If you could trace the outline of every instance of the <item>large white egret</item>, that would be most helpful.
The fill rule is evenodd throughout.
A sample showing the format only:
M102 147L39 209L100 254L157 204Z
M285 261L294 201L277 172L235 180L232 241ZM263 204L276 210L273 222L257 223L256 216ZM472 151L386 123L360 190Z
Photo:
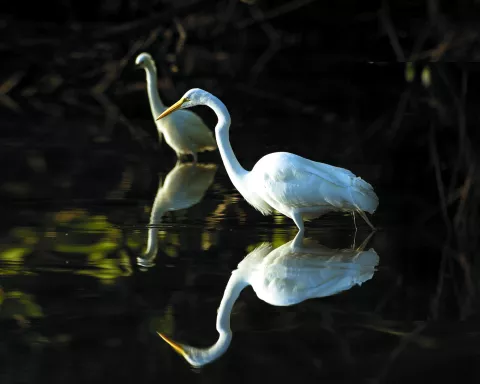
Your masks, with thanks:
M161 221L162 216L168 211L175 211L188 208L196 204L201 201L214 179L217 167L215 164L198 164L178 163L176 165L165 178L164 183L160 182L151 212L149 224L147 247L145 252L142 256L137 258L137 264L143 267L151 267L158 250L158 226Z
M275 209L293 220L302 234L304 230L303 221L318 217L330 211L348 211L353 213L358 212L371 228L375 229L364 212L374 213L378 205L378 198L371 185L351 172L345 169L306 159L294 154L283 152L272 153L265 156L258 161L250 172L244 169L237 160L229 141L229 129L231 121L229 113L225 105L216 97L208 92L197 88L190 90L177 102L158 116L157 120L163 119L175 111L197 105L204 105L209 107L216 113L218 120L215 130L216 138L221 156L229 177L236 188L251 205L265 215L269 215Z
M159 332L160 336L177 352L183 356L192 366L199 367L205 365L217 359L227 351L232 339L232 332L230 326L230 317L233 306L242 291L246 286L251 285L258 298L272 305L279 306L290 306L309 299L330 296L349 289L356 285L360 285L373 277L379 258L373 248L363 251L373 233L369 236L357 250L347 249L331 249L314 243L304 244L302 235L298 233L295 239L273 250L271 244L265 243L255 249L240 262L237 269L233 271L225 289L217 314L216 327L219 337L216 343L208 348L198 348L176 342Z
M184 156L190 154L194 157L194 162L197 162L197 152L212 151L218 148L212 133L201 118L191 111L178 111L166 119L156 123L160 141L163 134L167 143L176 153L179 160ZM160 114L166 110L166 108L161 99L157 87L157 72L154 60L149 53L142 53L137 56L135 63L146 71L148 99L154 120Z

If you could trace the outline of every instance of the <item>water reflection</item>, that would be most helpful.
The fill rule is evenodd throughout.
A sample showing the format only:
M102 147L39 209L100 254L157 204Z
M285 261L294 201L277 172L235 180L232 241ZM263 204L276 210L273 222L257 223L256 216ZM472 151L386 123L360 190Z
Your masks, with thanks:
M167 175L164 183L160 182L158 190L151 212L149 225L154 227L149 228L148 233L147 248L145 252L142 256L137 258L138 265L145 267L151 267L158 250L158 225L160 224L162 216L168 211L175 211L188 208L200 202L213 181L217 166L214 164L202 164L182 163L178 162L175 166Z
M18 325L23 327L29 325L29 319L43 317L43 313L41 307L35 303L33 296L23 292L14 290L6 292L0 285L0 320L9 319L14 319Z
M218 311L216 323L216 328L219 334L217 342L208 348L198 348L178 343L159 333L160 336L192 365L198 367L205 365L217 359L225 353L229 346L232 338L232 332L230 328L230 317L233 306L242 291L246 286L251 285L258 298L272 305L279 306L287 306L297 304L307 299L331 296L361 284L372 278L379 261L379 257L373 248L364 251L372 234L356 249L330 249L305 238L299 233L294 240L290 241L275 249L271 243L264 243L248 254L239 264L237 269L233 271L225 289Z

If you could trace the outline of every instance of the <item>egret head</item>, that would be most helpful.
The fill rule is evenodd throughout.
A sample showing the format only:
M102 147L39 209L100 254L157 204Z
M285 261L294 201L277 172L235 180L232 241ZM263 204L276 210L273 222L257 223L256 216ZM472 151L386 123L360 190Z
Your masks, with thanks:
M143 52L136 57L135 64L140 68L145 68L150 65L152 65L155 67L153 58L152 57L149 53Z
M231 342L231 333L221 335L218 341L214 345L209 348L197 348L176 342L159 332L156 333L166 342L191 365L194 367L201 367L217 359L226 352Z
M155 119L158 120L166 116L179 109L184 109L192 107L198 105L204 105L211 96L212 95L208 92L198 88L193 88L186 92L179 101L178 101L166 110L160 115Z

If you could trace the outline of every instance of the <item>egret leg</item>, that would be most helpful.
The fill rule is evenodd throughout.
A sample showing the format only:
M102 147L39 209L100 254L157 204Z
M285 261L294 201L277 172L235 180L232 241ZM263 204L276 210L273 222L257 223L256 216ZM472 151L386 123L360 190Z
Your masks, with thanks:
M292 219L295 223L299 230L299 231L296 236L301 235L303 238L304 232L304 225L301 213L297 211L295 212L293 212Z
M197 153L193 152L190 154L192 154L194 161L194 162L192 163L197 164L198 158L198 157Z
M357 231L358 229L356 225L355 211L352 211L352 213L355 229L354 237L352 247L352 249L355 249L356 239Z
M372 231L362 243L357 249L359 251L363 251L371 238L374 234L376 232Z
M364 212L360 210L357 210L357 211L360 215L371 228L374 231L376 231L376 229L371 223Z

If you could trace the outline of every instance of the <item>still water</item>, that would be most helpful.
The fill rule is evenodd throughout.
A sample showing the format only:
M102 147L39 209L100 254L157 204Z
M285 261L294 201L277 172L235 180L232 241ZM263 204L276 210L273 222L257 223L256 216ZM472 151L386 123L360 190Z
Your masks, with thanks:
M452 382L462 373L470 374L474 383L479 381L480 333L477 299L478 282L469 278L458 280L458 271L442 255L442 235L435 235L435 223L424 229L419 223L427 222L411 189L399 190L400 171L382 158L382 143L370 154L359 156L376 144L356 138L347 124L334 135L309 130L292 141L289 111L276 122L261 116L249 122L232 104L235 124L232 130L232 144L241 162L248 170L261 155L281 149L350 168L374 185L380 199L379 211L370 219L380 230L372 235L365 222L357 218L357 231L350 215L331 214L307 224L306 239L296 239L297 229L291 220L280 215L264 217L249 206L232 186L217 152L200 155L200 165L176 164L173 152L165 145L143 152L140 142L135 152L125 138L115 142L89 141L81 132L97 130L98 121L57 121L54 136L42 136L42 126L31 121L30 140L16 136L14 126L7 124L1 151L5 170L1 186L2 208L0 263L0 384L20 383L181 382L236 383L273 381L369 383L388 382ZM241 131L246 123L276 131ZM153 122L146 120L135 123L153 133ZM464 276L476 276L475 264ZM322 138L312 146L311 138ZM354 144L341 146L342 140Z

